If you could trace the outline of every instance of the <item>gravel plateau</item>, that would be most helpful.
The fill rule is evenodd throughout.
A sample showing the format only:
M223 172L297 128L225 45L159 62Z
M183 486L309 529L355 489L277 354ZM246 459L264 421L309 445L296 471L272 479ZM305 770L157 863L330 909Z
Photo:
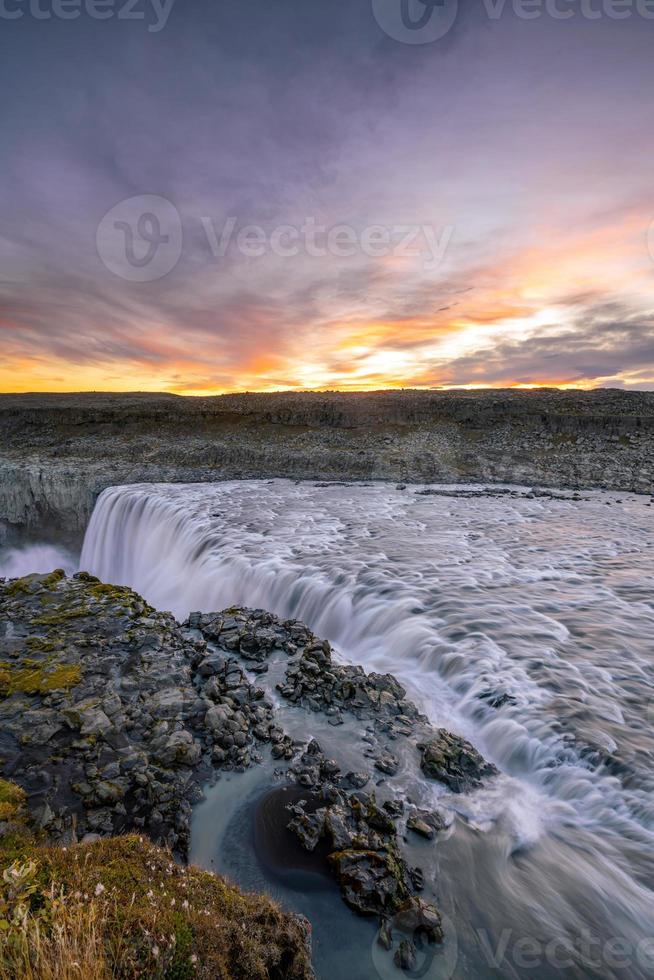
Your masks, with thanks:
M386 480L420 483L509 483L533 486L651 491L654 473L654 393L604 390L590 392L549 390L413 391L253 394L200 398L144 394L0 395L0 518L9 534L12 528L57 529L80 538L99 493L107 486L143 482L196 482L246 478Z

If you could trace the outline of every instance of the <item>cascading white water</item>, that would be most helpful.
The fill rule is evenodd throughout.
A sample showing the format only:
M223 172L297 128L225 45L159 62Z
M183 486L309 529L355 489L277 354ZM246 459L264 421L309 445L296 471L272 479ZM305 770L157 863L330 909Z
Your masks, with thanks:
M464 733L511 778L457 803L478 830L500 825L507 836L505 859L530 847L542 894L538 902L521 882L537 920L545 916L570 931L589 924L634 943L654 934L652 883L654 879L654 705L652 512L644 498L595 492L578 501L539 497L437 496L385 486L315 486L278 480L208 485L122 487L105 491L98 501L84 543L81 566L106 581L133 586L157 607L171 609L180 619L194 609L210 611L236 604L262 607L306 622L315 632L330 639L345 659L397 675L435 722ZM631 976L650 976L641 963Z

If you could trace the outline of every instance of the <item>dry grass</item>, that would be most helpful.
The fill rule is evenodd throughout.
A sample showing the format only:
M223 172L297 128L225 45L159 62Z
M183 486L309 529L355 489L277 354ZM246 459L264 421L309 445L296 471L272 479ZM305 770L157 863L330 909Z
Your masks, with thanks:
M99 907L93 903L87 908L77 905L59 913L58 920L48 927L33 917L28 920L22 933L3 948L0 960L0 980L111 980L112 972L105 957L102 938L103 926L98 920Z
M60 848L37 842L23 827L15 827L0 837L0 980L195 980L309 980L313 976L307 946L307 926L264 896L245 894L214 874L176 864L170 853L137 836L105 839L89 845Z

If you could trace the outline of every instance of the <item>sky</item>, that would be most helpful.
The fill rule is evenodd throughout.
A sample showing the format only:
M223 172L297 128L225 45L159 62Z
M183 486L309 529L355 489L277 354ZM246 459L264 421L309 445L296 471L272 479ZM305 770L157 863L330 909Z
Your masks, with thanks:
M200 394L248 390L539 386L654 388L654 0L427 0L0 0L0 391L153 390Z

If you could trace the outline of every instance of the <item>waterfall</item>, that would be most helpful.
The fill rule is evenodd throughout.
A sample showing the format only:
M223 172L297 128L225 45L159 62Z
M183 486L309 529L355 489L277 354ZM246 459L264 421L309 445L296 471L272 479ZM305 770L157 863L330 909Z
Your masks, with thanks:
M168 609L182 620L192 610L214 611L235 605L265 608L285 618L298 618L332 642L344 658L373 670L394 672L435 722L453 726L480 743L510 774L556 783L559 766L578 765L583 741L561 733L561 713L574 712L575 724L597 752L612 753L624 722L625 693L622 687L638 664L649 670L647 638L654 631L654 613L645 598L654 571L638 525L643 513L606 516L601 493L587 505L592 514L581 514L578 505L544 500L462 500L406 494L381 484L365 487L322 487L279 480L189 485L142 485L107 489L98 499L84 542L80 566L108 582L131 586L159 609ZM626 581L615 551L629 534L633 582ZM615 644L621 644L629 653L624 680L614 670ZM596 783L590 766L579 766L577 791L585 798L584 782ZM615 584L597 575L597 562L609 565ZM591 643L579 644L574 636L589 632ZM605 630L597 630L596 617L604 612ZM587 530L589 516L604 523Z
M155 606L183 618L192 610L215 611L234 605L265 608L285 618L299 618L332 643L343 658L372 670L394 673L434 723L463 733L504 772L506 780L456 802L460 813L478 830L499 822L510 841L507 852L534 847L549 870L552 896L567 880L571 896L585 879L598 894L598 921L610 909L618 934L653 935L651 892L643 882L654 877L654 776L648 761L654 751L651 720L654 690L649 639L654 633L654 563L648 543L650 519L643 500L597 491L582 503L523 494L509 498L426 495L381 484L325 486L278 480L196 485L144 485L107 489L98 499L84 542L80 566L107 582L131 586ZM570 905L560 910L562 921L574 914Z

